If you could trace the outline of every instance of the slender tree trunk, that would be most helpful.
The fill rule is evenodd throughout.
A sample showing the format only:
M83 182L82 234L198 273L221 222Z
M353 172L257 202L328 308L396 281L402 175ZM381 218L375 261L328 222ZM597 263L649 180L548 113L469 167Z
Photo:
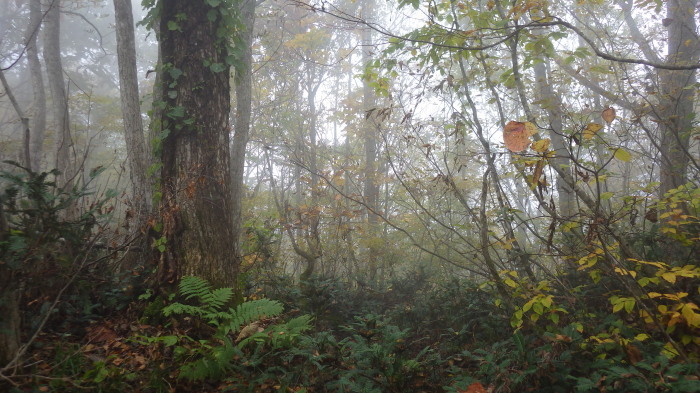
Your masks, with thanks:
M228 54L225 38L216 36L222 31L223 25L219 12L209 13L212 9L205 0L161 0L160 42L162 49L163 97L166 103L161 119L164 136L162 141L161 204L162 235L167 241L159 265L159 283L175 283L182 275L194 275L202 277L219 286L235 286L239 265L233 228L233 204L231 188L229 111L230 107L230 68L225 61Z
M19 349L21 341L20 328L21 324L20 311L20 296L18 278L15 270L9 268L4 264L0 264L0 314L3 318L0 318L0 370L13 360ZM0 205L0 241L6 241L6 235L9 231L3 207L4 206Z
M29 0L30 19L25 36L27 44L27 57L32 86L34 107L29 148L31 160L30 167L33 172L41 172L41 166L45 129L46 131L46 96L41 64L38 55L37 44L37 39L42 18L41 5L41 0Z
M364 149L365 155L364 183L363 187L364 201L368 208L366 210L368 228L367 233L369 241L367 260L369 264L370 281L374 282L378 269L378 226L378 222L376 214L379 191L377 183L377 133L376 106L376 99L373 89L370 85L368 80L363 80L363 109L365 113L370 114L363 124ZM362 32L362 63L365 67L373 57L371 53L373 45L372 30L366 27ZM374 0L363 0L362 11L363 19L366 20L373 15L375 6Z
M696 82L696 70L678 71L672 71L664 70L660 75L662 92L660 106L661 145L660 188L659 192L662 197L666 192L683 184L687 181L687 170L689 159L689 153L688 148L694 120L695 89L691 88ZM667 7L668 35L668 52L667 63L677 65L692 65L698 63L700 44L696 31L696 21L698 0L669 0L665 3Z
M117 47L117 53L120 83L121 105L127 151L127 155L133 196L133 207L139 229L146 224L150 209L151 201L150 182L147 175L149 165L141 115L140 99L137 76L136 55L133 18L131 0L113 0L115 11Z
M49 8L45 13L44 44L44 59L46 66L48 84L51 92L53 112L55 152L56 152L55 167L62 173L58 178L59 187L70 188L72 184L73 170L70 158L70 154L73 144L70 132L69 123L67 97L63 76L63 70L60 51L60 12L61 0L54 0L49 3Z
M2 71L0 69L0 79L5 92L4 94L8 97L17 115L21 122L22 128L22 147L19 160L26 166L30 166L29 135L30 137L29 120L25 115L24 112L19 105Z
M245 188L244 182L245 154L250 132L252 117L252 45L255 20L255 0L241 0L240 7L241 19L245 26L245 30L241 34L239 43L243 46L242 56L238 61L238 65L235 70L235 76L236 112L231 157L233 212L233 223L232 232L236 243L240 240L242 224L242 213L241 209ZM240 246L235 249L240 250Z

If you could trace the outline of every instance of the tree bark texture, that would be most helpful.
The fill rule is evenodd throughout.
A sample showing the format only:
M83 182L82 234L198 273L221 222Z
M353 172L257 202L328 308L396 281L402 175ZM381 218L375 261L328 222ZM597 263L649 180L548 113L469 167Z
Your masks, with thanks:
M661 139L660 196L686 182L689 157L688 148L693 125L695 92L696 75L695 70L679 71L672 71L664 70L660 74L662 92L659 112L661 129ZM667 0L667 4L668 51L667 63L675 65L692 65L698 63L700 52L700 44L696 31L696 12L699 0Z
M137 73L133 15L131 0L113 0L115 11L117 48L122 115L125 133L126 148L133 196L133 207L139 227L145 224L150 210L151 201L150 188L150 182L147 175L149 165L142 121Z
M46 96L44 82L41 65L38 55L37 40L42 19L41 4L41 0L29 0L30 20L25 35L25 39L27 43L27 49L26 53L27 57L33 93L33 109L32 124L30 138L30 167L33 172L41 172L41 167L43 148L46 126Z
M162 0L160 34L163 65L163 95L166 105L161 118L163 130L167 135L162 139L161 204L162 235L167 239L166 251L161 255L159 266L159 282L175 283L182 275L196 275L222 286L234 286L238 269L233 228L229 135L230 92L226 42L216 36L222 29L220 14L212 21L207 17L211 8L202 0Z
M53 116L54 127L53 132L56 153L55 166L61 173L58 179L59 186L70 188L73 171L70 160L70 151L73 145L70 132L66 89L64 83L60 49L60 12L61 0L54 0L49 3L49 7L45 15L44 38L44 60L46 65L47 79L52 98Z

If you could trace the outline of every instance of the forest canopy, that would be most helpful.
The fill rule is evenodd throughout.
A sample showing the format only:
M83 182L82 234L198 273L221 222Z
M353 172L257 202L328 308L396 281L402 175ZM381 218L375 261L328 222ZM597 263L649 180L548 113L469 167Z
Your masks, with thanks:
M15 0L0 2L0 391L266 392L700 392L700 241L700 130L696 117L700 48L698 0L398 0L142 0Z

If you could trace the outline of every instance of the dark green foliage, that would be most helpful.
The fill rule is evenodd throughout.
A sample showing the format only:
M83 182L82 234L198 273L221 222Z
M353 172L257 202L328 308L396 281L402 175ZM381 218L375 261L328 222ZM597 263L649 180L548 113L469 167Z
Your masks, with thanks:
M164 392L173 387L178 391L212 392L217 391L262 392L295 391L320 392L462 392L476 382L495 392L685 392L698 391L697 363L682 363L663 356L663 343L652 338L639 340L638 332L617 315L606 313L597 300L588 305L585 298L556 324L544 319L526 322L517 330L512 328L507 314L494 305L494 294L466 281L452 280L445 282L419 271L394 280L388 289L358 288L330 279L313 279L306 299L298 286L273 286L287 305L288 314L283 314L281 302L263 298L245 302L235 307L230 306L231 294L225 289L213 289L206 281L192 277L183 278L175 298L181 302L167 304L162 310L169 322L155 334L135 335L129 341L133 351L150 355L147 369L115 368L110 359L120 354L108 355L106 361L92 363L74 358L68 363L84 369L81 385L106 387L103 391L123 391ZM314 320L306 311L314 311ZM75 376L75 369L65 371Z
M111 217L113 209L109 204L116 195L110 190L101 195L95 195L90 192L91 182L99 175L100 171L93 171L85 186L68 189L60 189L55 180L59 172L55 170L40 173L36 173L13 162L5 162L14 170L0 172L0 214L2 226L0 230L0 281L9 280L1 285L3 292L21 288L20 299L22 305L23 326L28 332L37 329L57 296L62 293L62 300L52 312L51 326L74 324L79 325L106 312L125 306L128 301L121 287L115 287L114 282L119 279L107 267L110 255L104 253L99 241L105 229L104 225Z

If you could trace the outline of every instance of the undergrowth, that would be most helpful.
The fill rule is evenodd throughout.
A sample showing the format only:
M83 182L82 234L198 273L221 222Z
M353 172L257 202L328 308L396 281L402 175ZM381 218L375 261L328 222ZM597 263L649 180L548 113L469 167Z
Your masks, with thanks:
M303 294L291 285L286 292L275 286L278 301L267 298L257 289L245 303L231 304L233 293L229 288L215 288L198 277L183 277L177 294L164 303L153 300L162 318L160 324L134 323L133 315L122 317L130 325L119 332L120 321L104 321L91 327L87 340L44 349L54 357L48 364L61 364L47 372L52 381L35 378L14 391L30 391L44 386L54 391L151 392L453 392L692 392L700 390L697 361L686 362L668 355L662 336L623 316L608 312L599 300L568 305L565 294L553 287L525 285L514 279L514 302L521 317L508 316L497 303L490 287L462 281L439 281L427 275L424 280L416 280L417 271L383 289L354 288L334 280L315 278L305 285L318 287ZM141 310L150 302L141 300ZM35 375L43 373L39 363Z

